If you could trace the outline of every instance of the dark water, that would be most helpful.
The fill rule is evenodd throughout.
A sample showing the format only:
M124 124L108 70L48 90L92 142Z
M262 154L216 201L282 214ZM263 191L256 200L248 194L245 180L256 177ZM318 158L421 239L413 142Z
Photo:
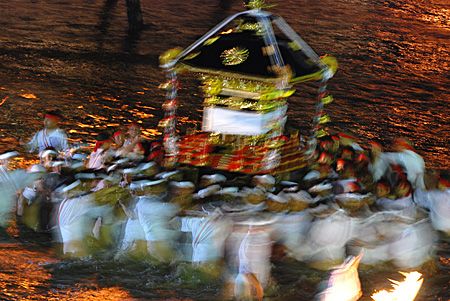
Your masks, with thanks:
M186 47L227 16L243 10L241 1L211 0L141 0L145 27L139 35L129 35L124 1L87 1L15 0L0 2L0 110L0 150L21 149L17 142L41 128L43 112L49 108L60 108L65 118L61 126L69 132L73 141L92 142L96 133L135 121L142 121L147 136L157 135L156 126L162 115L161 105L166 95L156 87L164 81L164 75L158 67L158 56L166 50L177 46ZM413 141L429 167L449 170L450 108L450 6L447 0L335 0L331 1L285 0L269 11L281 15L302 38L320 55L328 54L336 57L339 62L339 70L327 87L336 100L325 108L333 120L327 125L331 133L350 131L360 137L362 146L372 139L379 139L389 149L392 138L404 137ZM44 237L9 234L1 234L6 243L0 244L1 285L0 300L93 300L184 299L203 300L220 299L220 283L197 282L199 274L187 281L178 275L175 267L163 267L125 262L115 263L103 260L84 262L59 262L56 249ZM269 299L310 300L315 286L324 274L312 271L298 263L278 263L272 270L280 288ZM420 300L449 300L449 244L443 239L436 261L423 271L425 282L419 296ZM183 133L188 128L200 124L202 98L197 81L193 75L181 75L179 130ZM289 102L288 125L307 135L314 110L313 99L304 98L315 91L300 85ZM362 271L363 299L368 300L375 289L389 288L386 278L396 278L396 270Z

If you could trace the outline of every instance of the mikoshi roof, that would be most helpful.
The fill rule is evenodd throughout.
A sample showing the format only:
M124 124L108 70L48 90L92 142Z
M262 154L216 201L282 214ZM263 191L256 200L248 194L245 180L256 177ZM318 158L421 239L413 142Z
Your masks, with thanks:
M250 10L233 15L219 24L198 40L161 67L169 67L178 63L189 71L202 73L269 82L277 82L282 78L289 77L289 84L305 81L327 79L333 76L336 66L330 66L315 53L294 31L280 16L259 10ZM275 27L278 34L273 33Z

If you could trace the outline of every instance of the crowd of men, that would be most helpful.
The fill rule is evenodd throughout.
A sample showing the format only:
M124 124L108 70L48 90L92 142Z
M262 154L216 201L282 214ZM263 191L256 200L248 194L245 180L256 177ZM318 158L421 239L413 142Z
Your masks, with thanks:
M35 231L52 233L55 241L62 245L62 255L74 257L84 257L101 252L120 257L146 258L159 263L186 261L205 271L218 271L225 281L228 295L262 297L265 288L271 285L270 264L275 245L286 258L305 262L318 269L327 269L343 263L349 255L359 256L358 261L369 266L389 262L401 268L417 267L432 259L439 236L450 234L450 176L426 168L424 161L410 142L400 139L394 141L390 152L386 152L378 142L372 142L366 149L357 144L357 137L344 133L319 138L314 159L307 168L290 173L289 178L276 178L270 175L242 175L191 167L163 168L164 150L161 143L142 139L140 124L130 123L128 131L118 130L112 134L100 133L91 152L70 152L65 132L58 127L60 117L55 111L45 114L44 129L38 132L26 146L26 150L39 152L39 163L31 166L25 171L10 170L7 163L19 153L11 151L1 155L0 180L3 207L1 220L4 226L13 211L18 220Z

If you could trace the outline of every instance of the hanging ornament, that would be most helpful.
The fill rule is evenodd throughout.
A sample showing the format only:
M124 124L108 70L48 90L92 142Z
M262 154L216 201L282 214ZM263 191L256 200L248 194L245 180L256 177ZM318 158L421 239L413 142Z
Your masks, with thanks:
M323 115L319 118L319 124L323 124L329 122L331 120L329 116L330 115L325 114Z
M322 97L322 101L324 105L329 104L333 102L333 97L332 95L329 95L325 96L323 99Z
M166 82L159 87L166 89L166 100L162 106L165 112L165 116L158 124L163 130L164 139L163 144L165 152L165 161L164 165L167 167L173 167L176 165L179 155L177 142L178 138L176 135L176 110L178 102L177 94L179 86L177 75L177 70L175 66L177 57L182 52L182 48L176 48L165 52L165 53L160 56L160 66L165 69L166 75Z
M178 98L176 98L172 99L166 100L163 106L164 111L168 112L175 111L177 107L178 102Z

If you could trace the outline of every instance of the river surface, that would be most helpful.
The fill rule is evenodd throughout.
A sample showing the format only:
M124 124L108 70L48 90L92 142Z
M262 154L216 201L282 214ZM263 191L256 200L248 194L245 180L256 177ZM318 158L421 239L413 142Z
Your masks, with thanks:
M142 122L147 137L158 135L157 125L162 116L161 106L166 94L157 86L166 80L158 62L159 55L168 49L179 46L185 48L223 19L244 9L241 1L234 0L141 0L145 28L138 34L128 34L125 1L10 0L0 2L0 152L12 149L23 151L19 144L42 127L43 113L48 109L58 108L65 115L62 124L74 143L92 143L97 133L104 130L112 131L131 122ZM269 10L279 15L320 55L333 55L338 59L339 69L328 85L328 90L334 97L334 102L325 107L332 120L326 125L331 133L352 132L358 136L361 146L376 138L389 150L393 138L402 137L412 140L429 168L449 170L450 108L450 5L448 0L285 0ZM205 281L199 274L184 280L174 267L94 259L87 261L64 261L59 258L57 249L45 235L36 235L12 225L1 237L0 252L0 300L205 300L220 299L220 283ZM299 264L277 262L272 270L279 287L268 298L274 300L311 300L315 286L324 275ZM424 270L424 284L417 300L449 300L450 247L447 240L442 239L435 261ZM200 127L202 97L195 75L181 75L180 106L178 110L178 128L182 134L190 127ZM308 135L314 110L310 87L299 86L289 101L288 126ZM387 278L398 279L396 269L386 269L360 272L364 295L361 300L369 300L375 290L390 288ZM29 163L34 158L23 153L24 162Z

